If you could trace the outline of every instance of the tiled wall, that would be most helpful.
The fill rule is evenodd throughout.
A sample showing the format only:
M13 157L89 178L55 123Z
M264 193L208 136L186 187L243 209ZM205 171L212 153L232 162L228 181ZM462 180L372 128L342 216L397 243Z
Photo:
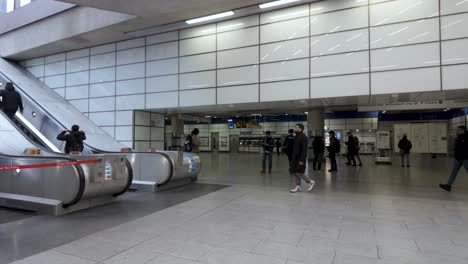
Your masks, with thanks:
M21 62L25 67L105 129L118 140L126 141L131 137L128 133L129 110L136 110L223 104L229 104L362 95L461 89L468 88L468 30L468 1L450 0L395 0L391 1L373 0L327 0L232 20L75 51Z
M134 129L133 133L134 137L134 150L144 152L151 148L154 148L158 150L164 150L165 120L165 116L162 114L155 113L144 111L134 111Z

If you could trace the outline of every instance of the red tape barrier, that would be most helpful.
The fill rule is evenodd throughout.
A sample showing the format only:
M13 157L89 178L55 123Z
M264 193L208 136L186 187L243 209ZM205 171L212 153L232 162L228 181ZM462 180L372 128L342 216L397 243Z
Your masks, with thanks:
M96 160L83 160L64 162L47 163L37 164L24 165L4 166L0 166L0 171L4 171L22 169L30 169L41 168L54 167L73 166L71 165L87 164L98 163L102 161L98 159L94 159Z

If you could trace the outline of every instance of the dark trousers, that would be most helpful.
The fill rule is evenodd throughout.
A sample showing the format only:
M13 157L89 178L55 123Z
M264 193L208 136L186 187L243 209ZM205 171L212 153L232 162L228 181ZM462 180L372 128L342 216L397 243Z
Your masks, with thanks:
M276 151L277 149L277 155L280 156L280 147L277 147Z
M356 165L355 155L354 152L350 151L348 151L347 156L347 161L348 159L347 163L348 165L351 164Z
M14 119L15 113L16 115L16 110L14 111L8 110L4 110L4 112L10 119Z
M453 185L461 168L462 167L468 168L468 160L454 160L452 171L449 178L448 183L449 186Z
M316 169L320 170L321 168L323 157L323 153L314 153L313 165L313 169L316 170Z
M329 155L331 166L331 170L333 171L337 171L337 164L336 157L336 153L329 153Z
M264 152L262 164L262 170L265 171L266 165L266 161L268 158L269 164L269 170L271 173L272 165L272 153L270 152Z
M362 164L362 163L359 152L356 152L355 157L359 163L361 166Z

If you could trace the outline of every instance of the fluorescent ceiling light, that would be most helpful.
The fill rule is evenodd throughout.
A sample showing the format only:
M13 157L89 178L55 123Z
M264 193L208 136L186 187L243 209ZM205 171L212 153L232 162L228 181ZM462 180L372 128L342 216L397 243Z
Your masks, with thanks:
M186 21L187 24L192 24L199 23L211 20L222 18L234 15L235 13L232 11L228 11L226 12L220 13L207 16L198 18L192 19Z
M273 7L290 3L301 1L302 0L277 0L279 1L275 1L263 4L258 5L259 7L259 8L263 9Z

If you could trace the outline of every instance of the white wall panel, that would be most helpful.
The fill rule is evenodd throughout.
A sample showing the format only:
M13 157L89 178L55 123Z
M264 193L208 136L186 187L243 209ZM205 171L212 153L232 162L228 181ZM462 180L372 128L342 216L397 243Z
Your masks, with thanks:
M116 84L116 94L119 95L125 95L134 94L145 93L145 80L146 79L142 78L140 79L136 79L121 81L117 81Z
M151 139L153 142L156 141L164 141L164 128L160 128L154 127L156 128L151 128Z
M139 126L149 126L150 124L150 118L151 114L150 112L142 111L135 111L134 114L134 125Z
M445 66L441 69L443 69L443 90L467 89L468 89L468 64L463 64L465 65L459 65Z
M442 39L450 39L457 38L468 37L468 30L466 30L468 27L468 13L464 13L464 14L445 16L441 17L441 29ZM466 3L468 4L468 0Z
M374 26L417 19L424 18L432 17L438 15L438 0L398 0L394 1L390 1L377 4L370 6L370 17L371 25Z
M353 52L345 54L332 55L319 57L315 57L311 59L311 69L310 71L311 77L320 77L325 76L346 74L368 72L369 68L369 54L366 50L362 52Z
M86 49L77 50L69 52L66 53L66 56L67 60L70 60L78 58L89 57L90 53L90 49L86 48Z
M410 68L418 67L435 66L440 64L439 53L439 43L431 43L429 44L424 44L398 47L386 49L372 50L371 53L371 59L372 71L382 71L386 70Z
M92 84L90 86L90 97L97 97L114 96L115 94L115 82L108 82L104 83Z
M207 53L209 54L205 54L183 57L182 56L179 60L180 65L180 73L197 71L208 70L216 69L216 53Z
M177 57L178 55L178 42L176 41L177 42L172 42L154 45L148 46L146 48L146 59L147 61L152 60L157 60L170 58Z
M95 83L108 82L115 81L115 67L109 67L111 68L106 68L91 70L90 73L90 83Z
M114 111L115 109L115 97L105 97L103 98L93 98L89 99L89 111L91 112L110 111Z
M116 111L116 125L120 126L125 125L132 125L133 123L133 111Z
M132 48L143 47L145 44L145 38L137 38L139 39L134 39L118 42L117 43L117 50L131 49Z
M357 8L348 9L344 10L312 16L310 21L311 27L311 35L325 34L330 33L353 29L363 28L368 26L368 7L359 7Z
M37 65L39 66L35 66L27 68L26 68L29 72L33 74L34 76L39 78L44 76L44 67L46 66L42 65Z
M69 103L74 106L77 110L83 113L88 112L88 99L82 99L78 100L70 100Z
M99 126L114 126L115 124L115 112L111 111L113 112L108 112L90 113L89 115L89 119Z
M165 108L178 107L178 92L165 92L161 93L155 93L147 94L146 109L152 109Z
M458 39L460 40L455 40L443 41L442 44L442 64L446 65L449 64L467 63L468 61L468 39Z
M303 58L309 56L309 40L305 38L299 39L268 44L261 45L260 50L260 55L261 63L271 62L292 59Z
M65 98L65 88L60 88L58 89L53 89L54 93L55 92L62 97Z
M120 127L116 127L116 132L115 139L118 140L132 141L133 139L133 127L131 126L118 126Z
M259 62L259 51L258 47L248 47L244 48L219 52L217 53L218 59L217 57L218 68L233 67L245 65L258 64Z
M66 59L66 54L64 53L59 53L61 54L57 54L48 56L45 57L45 62L46 64L51 63L62 61L65 61Z
M65 61L60 61L62 62L58 62L47 64L45 66L45 76L57 75L65 73Z
M150 127L135 126L135 140L150 140Z
M144 109L145 105L145 96L146 95L143 94L139 95L135 95L117 96L116 99L116 110L131 110Z
M70 73L66 74L66 86L74 86L88 84L89 82L89 72L87 71L83 72Z
M189 39L184 40L180 41L180 56L182 56L203 53L212 52L216 50L216 36L214 35L208 35L210 36L206 36Z
M361 50L367 50L369 46L368 36L369 38L368 29L363 29L359 30L355 30L322 35L311 37L310 42L310 48L312 56L317 55L324 55L338 53Z
M313 15L320 14L326 12L335 11L337 10L366 5L368 4L368 0L328 0L326 1L322 1L314 3L311 3L310 8L310 14Z
M250 16L231 20L219 22L217 25L217 31L218 33L249 27L258 25L259 24L259 20L258 15L252 15L254 16Z
M89 86L87 85L81 85L83 86L78 86L66 87L66 99L68 100L77 99L81 99L88 98Z
M146 78L146 92L149 93L168 91L177 91L178 89L178 76L176 75L168 75L170 76L165 76Z
M225 104L246 103L259 102L259 85L258 84L254 85L250 85L220 88L217 91L217 100L218 104Z
M306 18L302 18L291 20L275 23L263 25L260 28L260 43L266 43L285 40L289 40L297 38L306 37L309 35L309 17L304 17Z
M178 40L178 31L171 31L173 32L164 33L150 36L146 37L146 45L151 45L165 42L174 41Z
M468 12L468 1L460 0L441 0L441 14L443 15L456 13L463 12Z
M108 53L96 55L90 57L90 68L93 69L108 67L111 67L116 65L116 53L114 52L110 52L112 53Z
M89 57L83 57L85 58L80 58L66 61L66 69L67 73L74 72L82 71L86 71L89 70L89 66L90 60L89 62Z
M395 24L376 27L371 27L371 48L375 48L386 47L410 44L426 42L437 41L439 40L439 22L438 18L432 18L423 20L407 22Z
M115 43L111 43L111 44L102 45L94 47L93 46L90 50L90 55L94 55L106 53L113 52L116 50L116 45Z
M117 65L136 63L145 61L145 48L143 47L139 47L141 48L138 48L123 50L117 52Z
M145 63L139 63L137 64L131 64L127 65L117 66L116 71L116 80L121 80L137 78L141 78L145 77Z
M51 88L56 88L65 87L65 75L59 75L55 76L45 77L45 81L44 79L45 84Z
M257 45L259 42L259 27L250 27L252 28L241 29L217 34L217 49L219 50L230 49L248 46Z
M427 68L385 72L371 73L371 95L382 94L403 93L429 91L437 91L441 89L440 84L440 67Z
M214 88L212 89L203 89L197 90L181 91L180 94L180 106L183 107L193 106L210 105L216 104L216 89Z
M205 88L216 87L216 71L207 71L203 72L191 73L185 74L181 74L180 77L180 90L196 89Z
M100 127L103 131L112 137L115 138L115 128L114 126L110 126L108 127Z
M348 96L369 95L369 74L358 74L354 75L350 75L327 77L319 78L315 78L311 79L311 98L316 98L339 97Z
M274 63L264 64L261 65L260 76L260 81L263 82L281 81L286 80L305 78L308 78L309 64L308 59L300 59L302 60L286 61Z
M166 60L147 62L146 65L146 76L156 76L172 74L177 74L178 72L178 59L170 59Z
M277 10L261 14L260 17L260 23L262 24L275 22L292 19L295 18L304 17L309 15L309 5L302 5L300 6Z
M309 98L309 80L297 80L293 81L277 82L272 83L260 84L260 102L273 101L294 100L301 99L305 99Z
M218 70L218 77L217 75L218 86L242 85L246 84L255 83L259 83L259 67L256 65L252 66L247 66L243 67L226 69L222 70Z
M24 62L24 65L25 67L29 67L41 65L45 64L45 57L42 57L38 58L27 60Z
M191 28L185 29L180 31L180 39L192 38L202 36L208 35L216 33L216 23L211 23L213 24L209 24Z

